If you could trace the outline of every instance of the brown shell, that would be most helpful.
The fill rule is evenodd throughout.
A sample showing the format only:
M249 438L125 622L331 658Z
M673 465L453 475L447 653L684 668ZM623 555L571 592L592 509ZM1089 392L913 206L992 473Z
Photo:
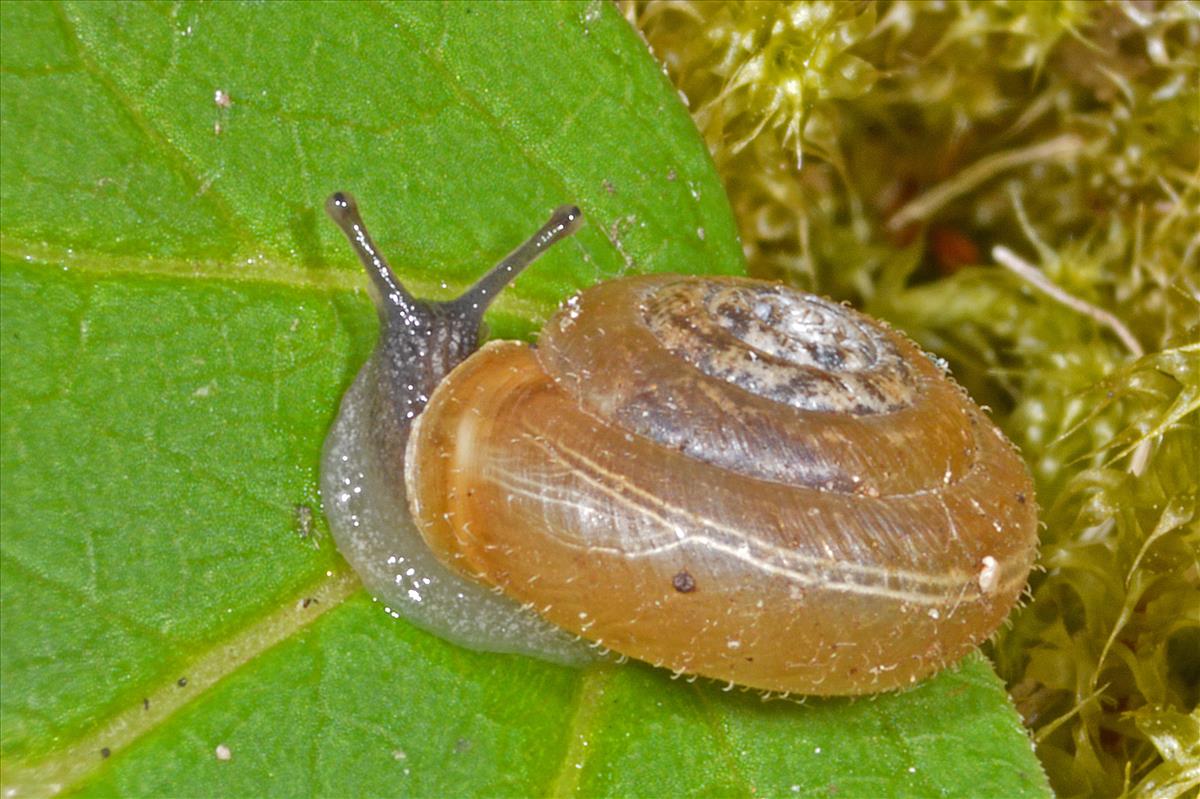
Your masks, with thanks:
M1009 442L934 362L903 336L847 308L775 285L739 279L689 279L661 276L610 281L573 298L544 330L537 349L510 342L489 343L440 384L411 433L405 474L414 517L429 546L451 567L496 587L563 628L625 655L666 667L767 690L820 694L859 694L902 687L963 656L1003 622L1023 588L1036 551L1036 512L1029 473Z

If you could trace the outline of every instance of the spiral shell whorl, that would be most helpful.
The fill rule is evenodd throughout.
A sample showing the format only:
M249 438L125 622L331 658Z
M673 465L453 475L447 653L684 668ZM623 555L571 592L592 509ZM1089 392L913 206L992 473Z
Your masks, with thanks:
M846 307L781 286L736 278L688 278L655 276L610 282L581 294L542 332L537 356L548 374L583 407L635 434L704 462L761 479L834 491L880 496L924 490L962 476L974 460L966 400L933 362L907 339ZM929 455L914 467L914 447Z
M849 308L815 296L764 283L751 284L692 279L667 283L644 301L641 310L645 322L666 349L709 376L729 382L753 394L803 410L858 414L887 413L912 405L916 379L892 340Z

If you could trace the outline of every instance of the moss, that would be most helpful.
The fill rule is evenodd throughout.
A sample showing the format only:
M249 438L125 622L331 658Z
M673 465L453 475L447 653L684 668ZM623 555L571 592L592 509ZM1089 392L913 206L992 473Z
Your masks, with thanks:
M1030 600L992 644L991 654L1026 719L1056 791L1062 796L1182 795L1200 784L1200 159L1200 4L1193 2L855 2L721 3L625 0L622 6L685 95L727 185L752 271L852 302L895 323L951 361L955 373L1021 447L1037 479L1043 525L1041 570L1032 579Z

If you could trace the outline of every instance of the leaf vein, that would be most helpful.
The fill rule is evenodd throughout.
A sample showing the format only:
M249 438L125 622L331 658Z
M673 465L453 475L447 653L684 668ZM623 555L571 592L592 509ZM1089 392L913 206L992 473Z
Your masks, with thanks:
M90 732L64 746L47 759L34 763L4 762L2 794L7 799L17 799L28 796L51 796L80 787L103 763L111 762L95 756L102 748L107 749L113 759L128 751L137 741L161 727L183 708L205 694L217 684L270 649L286 641L361 589L358 579L347 571L334 571L305 588L295 596L317 600L301 604L286 600L264 617L234 632L194 658L184 669L188 676L188 691L180 691L175 681L170 678L145 695L149 702L135 704L101 722Z
M114 104L146 139L148 143L155 147L183 180L224 220L225 226L244 249L251 249L253 242L248 232L249 228L220 192L209 190L208 181L189 155L175 144L169 136L152 122L111 74L92 58L80 35L76 21L64 10L61 3L56 3L54 8L72 52L84 69L110 97Z

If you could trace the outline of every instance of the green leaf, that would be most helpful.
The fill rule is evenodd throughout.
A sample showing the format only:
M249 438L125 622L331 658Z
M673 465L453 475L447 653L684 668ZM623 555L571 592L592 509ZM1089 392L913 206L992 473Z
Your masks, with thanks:
M852 701L768 702L700 680L693 685L637 663L576 670L519 657L465 651L388 617L364 593L332 546L316 494L319 448L340 396L372 347L376 326L362 273L320 205L337 188L355 192L384 252L419 295L451 295L533 230L555 204L578 201L589 224L523 276L491 319L505 335L528 335L573 288L632 271L740 272L743 264L727 202L688 116L640 41L607 3L563 4L32 4L0 4L2 423L0 750L5 798L70 792L88 795L941 795L1045 796L1045 781L1000 683L979 656L906 694Z

